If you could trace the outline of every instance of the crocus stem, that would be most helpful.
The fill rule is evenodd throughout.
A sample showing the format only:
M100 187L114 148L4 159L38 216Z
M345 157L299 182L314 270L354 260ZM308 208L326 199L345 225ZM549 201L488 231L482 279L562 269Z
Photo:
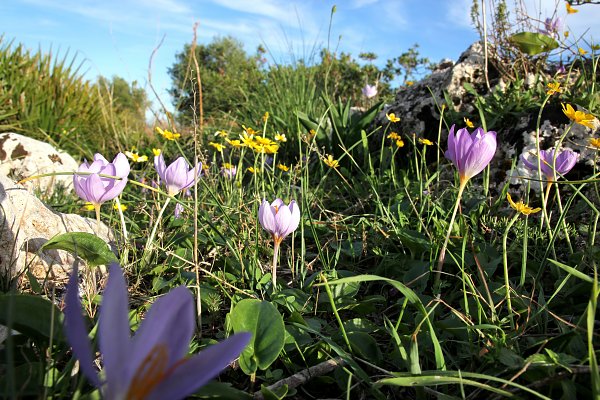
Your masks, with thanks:
M434 289L439 295L440 289L440 282L442 269L446 251L450 236L460 203L461 198L464 190L469 179L463 179L461 176L458 193L455 205L448 228L443 245L440 252L436 273L434 280Z
M159 213L150 235L146 243L142 257L142 265L144 265L148 262L147 257L149 257L150 252L152 243L156 233L158 226L167 207L170 202L171 197L167 197L164 204Z
M275 239L274 242L274 251L272 265L272 273L273 289L275 292L276 284L276 273L277 263L280 245L281 244L281 240Z
M94 204L95 211L96 215L96 222L97 220L96 229L96 235L100 236L99 235L100 231L100 209L101 205L99 204Z
M511 327L513 329L515 328L514 321L511 298L510 295L510 285L508 271L508 261L507 242L507 238L511 229L513 225L519 217L519 213L517 213L510 221L507 226L502 239L503 259L504 278L505 284L505 294L507 303L507 307L509 312Z

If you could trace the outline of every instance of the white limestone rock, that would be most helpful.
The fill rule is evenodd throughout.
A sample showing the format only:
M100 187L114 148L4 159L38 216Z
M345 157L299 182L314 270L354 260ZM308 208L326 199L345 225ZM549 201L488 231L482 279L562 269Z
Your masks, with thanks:
M38 253L41 246L51 238L59 234L69 232L87 232L96 234L106 242L114 246L114 233L102 222L98 232L96 232L97 225L95 220L74 214L64 214L53 211L21 185L15 183L4 175L0 173L0 277L6 282L15 278L27 268L38 278L43 279L50 277L54 280L66 281L68 273L74 264L75 258L70 254L61 250L45 250Z
M1 133L0 138L0 174L10 177L17 181L37 175L58 172L72 172L77 170L79 164L73 157L66 153L56 149L50 144L16 133ZM49 196L57 185L61 185L66 188L72 188L72 175L58 175L31 180L23 183L28 190L36 189Z

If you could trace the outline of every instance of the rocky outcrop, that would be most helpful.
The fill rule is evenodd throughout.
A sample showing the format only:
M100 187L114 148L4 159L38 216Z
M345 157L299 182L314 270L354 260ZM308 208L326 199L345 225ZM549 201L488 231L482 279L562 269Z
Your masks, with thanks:
M78 164L72 156L56 149L52 145L15 133L1 133L0 138L0 174L10 177L16 181L38 175L59 172L71 172L77 170ZM34 179L24 183L25 188L38 190L49 196L58 184L66 188L72 188L72 175L57 175Z
M393 129L401 133L422 135L427 138L433 139L437 137L440 115L439 109L446 98L451 101L455 111L470 114L474 112L474 96L464 88L465 82L469 84L479 93L485 92L484 59L482 45L477 41L467 49L460 57L456 63L450 60L445 60L438 64L437 68L427 77L411 86L400 89L397 93L394 103L384 109L377 119L378 124L387 125L386 113L393 113L402 119L393 125Z
M38 198L31 194L21 184L17 184L0 173L0 278L4 283L13 280L27 268L36 277L42 279L65 280L75 261L74 257L69 253L59 250L49 250L39 251L41 246L49 239L60 233L71 232L87 232L96 234L108 243L112 243L114 239L113 233L105 224L101 223L97 233L97 225L95 220L74 214L64 214L53 211L42 203Z

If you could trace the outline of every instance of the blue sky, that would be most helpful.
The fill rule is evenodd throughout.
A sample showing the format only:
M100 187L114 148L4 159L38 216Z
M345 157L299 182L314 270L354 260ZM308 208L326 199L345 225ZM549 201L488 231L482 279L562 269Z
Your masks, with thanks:
M79 61L85 61L86 78L93 80L99 75L109 76L118 75L147 88L149 59L153 50L164 36L164 40L153 61L152 82L164 101L170 105L166 90L171 85L167 70L173 64L176 53L192 40L192 25L199 21L198 42L207 44L216 36L231 35L243 41L247 52L253 53L259 44L266 45L278 62L289 61L290 54L297 56L310 55L314 45L326 46L331 6L338 5L331 29L331 47L357 55L362 51L373 51L379 56L378 64L399 55L415 43L419 43L421 54L433 60L448 58L455 60L478 36L471 24L469 13L472 0L230 0L5 0L0 3L0 24L6 40L13 39L34 50L38 48L77 52ZM584 6L579 13L567 16L567 24L577 35L592 27L587 34L600 38L600 29L596 22L600 16L600 6ZM529 15L542 19L552 14L557 3L560 16L566 14L561 0L526 0Z

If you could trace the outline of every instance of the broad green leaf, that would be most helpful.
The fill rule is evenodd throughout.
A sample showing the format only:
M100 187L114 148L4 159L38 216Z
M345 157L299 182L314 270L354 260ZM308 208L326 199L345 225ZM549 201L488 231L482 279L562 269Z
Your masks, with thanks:
M237 303L230 315L230 319L232 327L235 333L242 332L250 332L252 335L251 341L242 353L240 357L240 366L245 373L250 375L256 372L258 368L263 370L267 368L276 360L284 346L285 336L285 329L283 318L277 309L272 303L255 299L244 299Z
M48 300L39 296L23 294L5 294L0 296L0 324L15 330L29 337L47 342L52 335L53 342L62 341L62 314L58 307Z
M265 400L281 400L285 398L288 393L288 385L284 385L278 388L279 389L270 390L266 385L262 384L261 386L261 390L260 391L263 396Z
M361 332L357 331L348 333L348 338L352 347L352 350L358 354L362 358L366 359L375 364L381 363L383 357L381 351L377 345L376 340L366 332Z
M553 50L558 47L558 42L549 36L540 33L528 32L521 32L513 35L509 38L510 42L517 46L522 52L531 55L535 55Z
M83 259L91 266L106 265L113 262L118 262L117 258L111 250L106 242L94 234L83 232L70 232L58 235L52 238L42 246L40 250L58 249L66 251Z

